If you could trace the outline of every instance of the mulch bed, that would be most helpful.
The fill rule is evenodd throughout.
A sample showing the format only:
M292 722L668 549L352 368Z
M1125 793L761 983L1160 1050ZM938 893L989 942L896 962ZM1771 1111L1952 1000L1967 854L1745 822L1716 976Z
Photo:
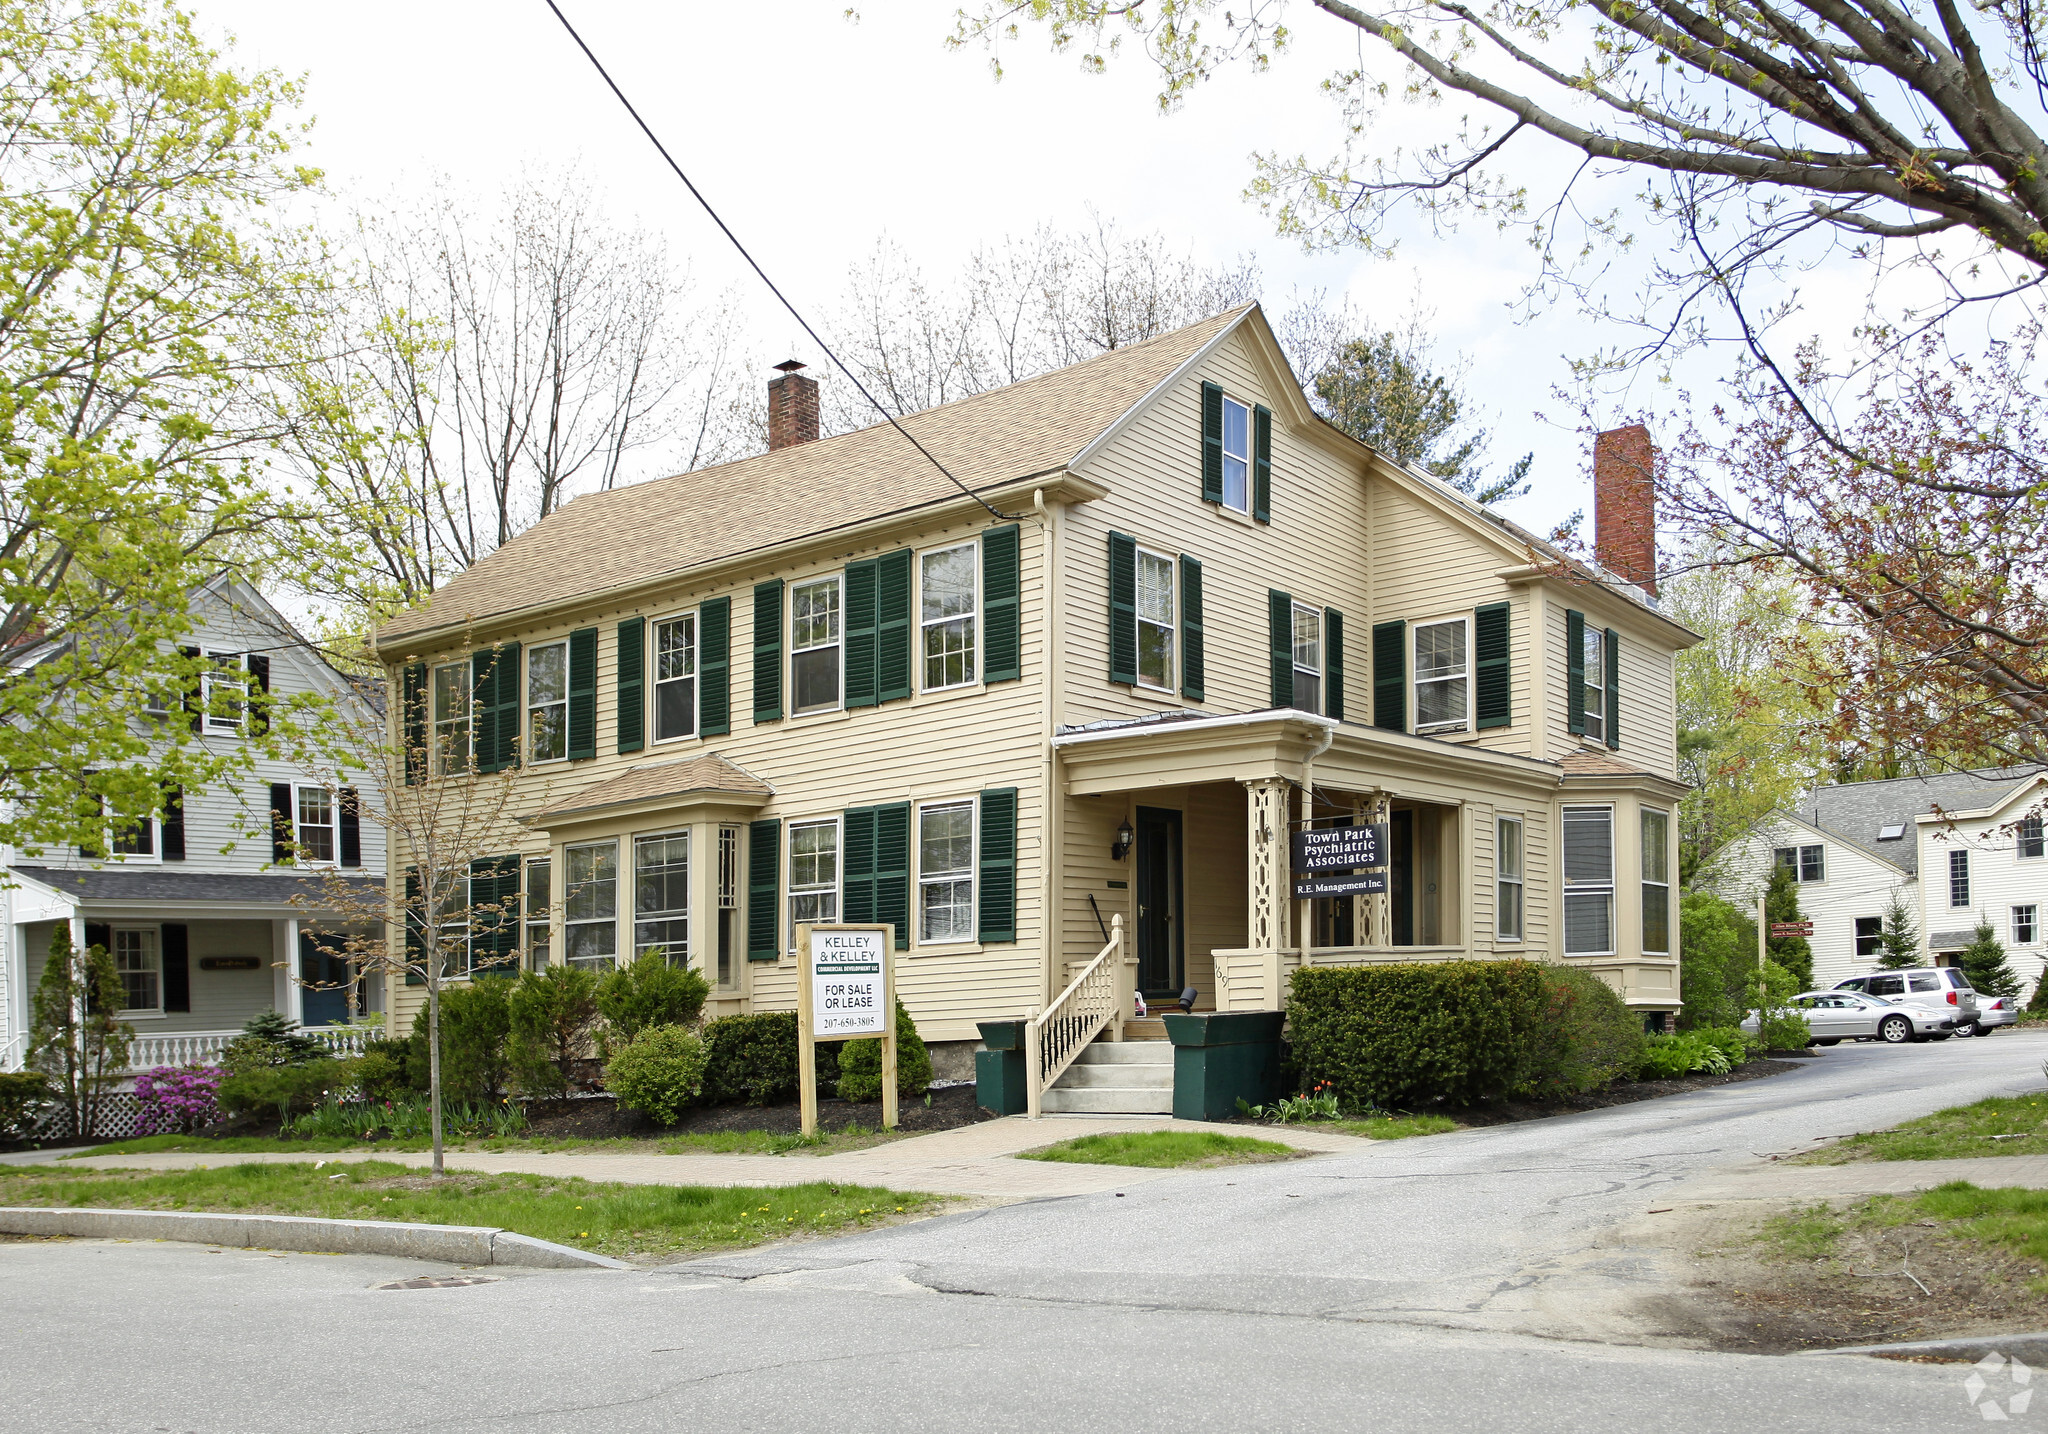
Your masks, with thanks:
M530 1106L531 1138L645 1138L694 1133L756 1131L789 1135L801 1131L801 1110L797 1103L762 1106L720 1106L689 1110L675 1127L658 1127L638 1112L621 1109L609 1098L539 1101ZM976 1105L974 1085L931 1090L928 1105L923 1097L899 1102L899 1129L909 1132L929 1132L953 1129L997 1117ZM881 1102L859 1104L824 1098L819 1105L819 1129L831 1133L853 1125L879 1129L883 1118Z

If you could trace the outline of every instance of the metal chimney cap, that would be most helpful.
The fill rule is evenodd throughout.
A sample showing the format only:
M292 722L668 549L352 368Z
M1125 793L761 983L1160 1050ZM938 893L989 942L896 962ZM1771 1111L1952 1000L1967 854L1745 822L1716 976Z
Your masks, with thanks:
M791 358L773 366L777 371L786 374L793 373L808 367L804 362Z

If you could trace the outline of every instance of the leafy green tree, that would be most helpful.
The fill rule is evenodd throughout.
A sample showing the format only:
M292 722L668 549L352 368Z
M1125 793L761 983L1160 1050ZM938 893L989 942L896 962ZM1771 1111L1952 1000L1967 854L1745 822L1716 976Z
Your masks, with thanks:
M2021 988L2020 981L2008 964L2006 951L1989 920L1981 915L1970 943L1958 955L1958 963L1974 989L1989 996L2010 998L2018 995Z
M1903 969L1921 963L1920 936L1912 914L1898 889L1894 888L1888 895L1879 936L1879 969Z
M1755 923L1728 901L1703 890L1686 890L1680 896L1682 1007L1678 1025L1685 1030L1737 1026L1743 1018L1745 983L1755 966Z
M1775 961L1768 961L1762 968L1751 966L1747 986L1747 1007L1759 1016L1758 1042L1767 1050L1796 1050L1804 1048L1810 1040L1811 1030L1806 1018L1789 1007L1790 998L1806 987L1807 982Z
M34 997L27 1063L51 1076L57 1102L67 1113L72 1134L88 1138L100 1130L107 1099L127 1067L134 1029L113 1014L124 1005L122 984L110 952L97 944L81 950L74 945L68 923L58 923Z
M257 456L275 428L247 418L244 396L294 330L308 275L280 258L290 246L263 213L316 178L287 160L297 129L284 116L299 92L275 73L238 71L196 32L192 18L160 0L18 0L0 4L0 261L0 646L14 661L0 695L0 841L33 850L102 844L106 830L157 812L165 786L202 787L250 758L246 744L202 744L184 720L147 720L142 713L198 690L200 659L181 654L189 591L241 551L254 550L274 509L259 496ZM261 692L225 693L221 700L260 702Z
M1794 922L1804 919L1799 904L1797 883L1790 868L1780 866L1773 869L1765 897L1765 910L1768 923ZM1767 937L1767 949L1770 960L1794 975L1801 984L1795 990L1805 990L1810 986L1813 976L1811 945L1805 937Z

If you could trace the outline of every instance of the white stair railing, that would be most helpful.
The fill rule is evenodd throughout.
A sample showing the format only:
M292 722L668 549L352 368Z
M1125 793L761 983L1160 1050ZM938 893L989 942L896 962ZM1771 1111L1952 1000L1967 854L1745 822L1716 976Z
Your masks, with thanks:
M1035 1120L1041 1116L1043 1095L1096 1036L1121 1014L1123 918L1120 912L1114 916L1108 942L1045 1010L1032 1018L1026 1029L1027 1103L1028 1118Z

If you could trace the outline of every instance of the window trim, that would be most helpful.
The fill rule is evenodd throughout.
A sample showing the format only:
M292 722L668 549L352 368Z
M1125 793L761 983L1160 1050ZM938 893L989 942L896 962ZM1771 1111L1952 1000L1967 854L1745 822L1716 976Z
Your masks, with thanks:
M916 567L917 646L914 659L917 666L919 692L940 692L965 690L983 685L982 641L984 604L984 576L982 569L980 540L972 537L915 551L912 557ZM925 562L927 558L962 550L970 555L972 604L968 613L934 619L924 617L924 599L926 588ZM932 685L927 682L929 657L926 647L926 633L931 628L958 621L963 617L970 623L969 660L971 675L960 682Z
M613 837L564 844L563 850L563 876L560 902L563 914L562 965L576 964L598 958L576 958L572 956L572 933L576 927L598 927L606 924L606 917L592 917L579 920L571 918L570 911L572 874L570 870L573 854L579 851L609 847L613 857L613 912L609 919L613 932L613 949L609 956L611 967L584 964L584 969L599 971L618 968L620 949L618 930L622 904L618 901L619 865L619 838Z
M2015 824L2015 861L2033 861L2048 860L2048 828L2040 814L2032 814L2021 818ZM2036 847L2035 851L2029 852L2025 848L2030 844Z
M673 921L679 919L684 923L682 962L676 963L672 950L668 954L668 964L677 969L689 969L694 951L691 896L695 874L695 845L690 827L686 825L632 832L630 838L633 854L632 872L633 886L630 920L632 932L630 947L632 961L637 961L644 954L639 929L644 915L639 907L639 850L642 842L671 840L680 836L684 842L684 905L679 916L666 909L647 918L654 921ZM669 943L656 943L665 947Z
M1583 676L1582 681L1582 738L1604 743L1607 729L1606 635L1604 630L1589 622L1585 625L1582 641Z
M1526 823L1523 816L1496 814L1494 855L1495 863L1495 942L1526 942ZM1501 860L1505 832L1510 826L1516 830L1515 870L1510 874ZM1515 905L1516 920L1512 933L1504 929L1503 915L1506 908L1505 894L1508 887L1513 887L1517 898Z
M1222 415L1219 440L1222 457L1222 495L1217 506L1223 511L1250 518L1253 504L1255 435L1254 430L1254 405L1232 398L1227 392L1222 394ZM1242 455L1233 454L1228 447L1230 409L1234 406L1242 412L1245 450ZM1229 500L1229 481L1230 465L1234 458L1243 464L1243 505L1233 505Z
M787 581L785 604L788 653L788 684L789 712L792 717L821 715L845 710L846 686L846 572L840 570ZM818 644L801 649L796 645L795 630L798 619L796 611L796 595L799 589L820 585L828 582L836 587L838 597L834 638L831 644ZM829 645L836 653L836 698L830 705L820 704L806 707L798 705L797 674L796 664L799 656L824 650Z
M646 695L649 745L687 741L702 742L703 651L701 609L699 604L650 620L646 625L646 649L643 655L644 684ZM660 689L665 683L660 677L660 630L664 625L684 621L691 625L690 645L692 672L688 678L670 678L668 682L688 681L692 683L691 724L688 732L666 737L661 735ZM843 695L843 605L841 619L842 673L842 699Z
M1854 959L1861 960L1875 959L1881 955L1882 949L1883 916L1858 916L1851 919L1851 948ZM1871 924L1875 929L1866 934L1861 928L1866 922ZM1873 943L1870 950L1864 951L1861 946L1867 941Z
M1177 694L1182 655L1179 649L1181 602L1179 557L1148 548L1140 544L1135 548L1133 598L1134 648L1134 689L1170 695ZM1169 617L1164 623L1144 615L1141 596L1143 566L1147 556L1165 564L1167 569L1169 604ZM1145 675L1142 630L1148 624L1156 628L1163 627L1168 635L1169 666L1164 684L1151 681Z
M1410 623L1406 654L1409 670L1410 729L1416 736L1435 735L1472 731L1474 674L1472 640L1472 616L1467 614ZM1453 721L1444 721L1425 724L1420 719L1420 693L1425 681L1420 675L1418 644L1424 630L1453 624L1460 625L1463 631L1464 666L1459 672L1427 679L1430 684L1464 681L1464 716Z
M551 850L547 855L523 858L520 890L523 952L528 967L537 970L551 964L553 954L552 925L554 906L553 877L553 855ZM545 904L535 907L535 874L537 869L545 874L547 887Z
M1671 810L1647 806L1638 806L1640 884L1642 888L1639 915L1642 939L1640 949L1643 955L1670 956L1673 918L1671 867L1674 814ZM1648 894L1651 887L1659 888L1663 894L1664 918L1664 940L1661 949L1649 946ZM1650 873L1648 846L1643 840L1649 820L1654 817L1663 823L1662 870L1655 879Z
M136 865L161 865L163 861L161 820L159 815L153 814L132 825L147 828L151 850L147 853L123 853L116 850L115 829L111 824L107 827L100 848L105 854L104 860Z
M913 908L914 949L957 950L979 946L979 912L980 814L978 793L964 796L935 798L914 802L912 806L913 851L911 876ZM930 939L925 936L923 891L926 881L922 829L922 818L927 809L965 808L968 814L969 859L965 874L969 890L967 935L949 939ZM944 880L959 880L955 875Z
M341 870L341 804L339 794L317 783L293 783L292 788L292 848L293 864L304 869ZM327 798L330 821L328 828L332 834L332 857L323 861L306 856L300 802L301 793L310 791L320 793Z
M202 652L201 697L202 727L206 735L245 735L248 706L248 676L247 653L203 648ZM215 715L214 689L221 685L236 686L238 695L233 699L236 716L231 720ZM222 664L221 659L231 659L240 676L239 684L226 682L224 675L228 669Z
M2011 906L2009 915L2011 938L2014 945L2035 945L2040 939L2039 903L2018 903ZM2029 933L2023 938L2020 934L2023 925L2019 915L2022 911L2028 912L2023 928Z
M110 958L114 960L118 978L120 974L118 944L118 936L123 933L140 933L148 936L153 964L148 968L155 976L156 1001L155 1006L124 1007L113 1013L117 1020L144 1020L165 1018L163 965L160 923L114 922L109 924Z
M1560 947L1566 957L1598 957L1616 955L1616 893L1615 806L1611 803L1574 803L1561 806L1558 869L1563 900L1560 910ZM1568 856L1565 833L1569 831L1570 813L1594 811L1603 812L1607 818L1609 871L1607 881L1574 884L1568 874ZM1570 933L1567 916L1572 895L1603 895L1607 903L1608 948L1598 951L1574 951L1569 948Z
M743 825L723 821L715 826L715 865L711 873L712 923L710 958L714 964L708 974L716 991L737 992L742 988L747 963L743 905L745 893Z
M1951 848L1949 852L1948 871L1949 909L1967 908L1971 903L1971 874L1969 868L1969 853L1967 848Z
M448 662L429 664L427 678L427 724L433 772L437 775L454 775L473 771L475 764L475 698L472 686L472 663L467 657ZM440 673L455 671L459 676L454 690L459 696L461 712L458 717L444 719L438 714L437 700L440 689ZM444 723L460 723L463 736L460 760L450 761L450 750L441 740L441 729Z
M795 837L798 830L829 826L834 832L834 877L830 889L833 899L833 912L829 921L815 924L836 924L843 915L845 849L842 814L835 812L827 816L811 817L793 817L785 821L782 840L785 871L783 898L783 914L788 918L789 936L788 952L795 955L797 919L795 901L798 896L823 895L827 888L815 884L799 889L796 879Z
M1772 846L1772 871L1782 868L1791 871L1794 884L1801 885L1827 884L1827 864L1824 843L1813 842L1784 846ZM1819 875L1807 876L1807 856L1810 852L1816 854L1815 862ZM1793 857L1790 863L1781 859L1788 853Z
M520 752L529 765L544 765L568 761L569 667L569 641L566 635L560 639L529 645L523 650L524 673L520 693L521 720L525 740ZM561 652L562 695L558 702L535 704L532 695L532 678L535 655L552 648L559 648ZM561 708L561 753L553 758L535 755L539 749L534 732L533 715L544 706Z
M1295 600L1290 597L1291 609L1289 629L1290 641L1290 659L1295 681L1295 709L1321 714L1327 704L1327 675L1328 665L1325 608ZM1294 634L1301 617L1306 614L1314 620L1316 633L1315 640L1317 666L1313 669L1303 668L1298 661L1298 644L1294 640ZM1300 679L1305 672L1315 680L1317 696L1315 705L1311 708L1303 706L1299 699L1301 691Z

